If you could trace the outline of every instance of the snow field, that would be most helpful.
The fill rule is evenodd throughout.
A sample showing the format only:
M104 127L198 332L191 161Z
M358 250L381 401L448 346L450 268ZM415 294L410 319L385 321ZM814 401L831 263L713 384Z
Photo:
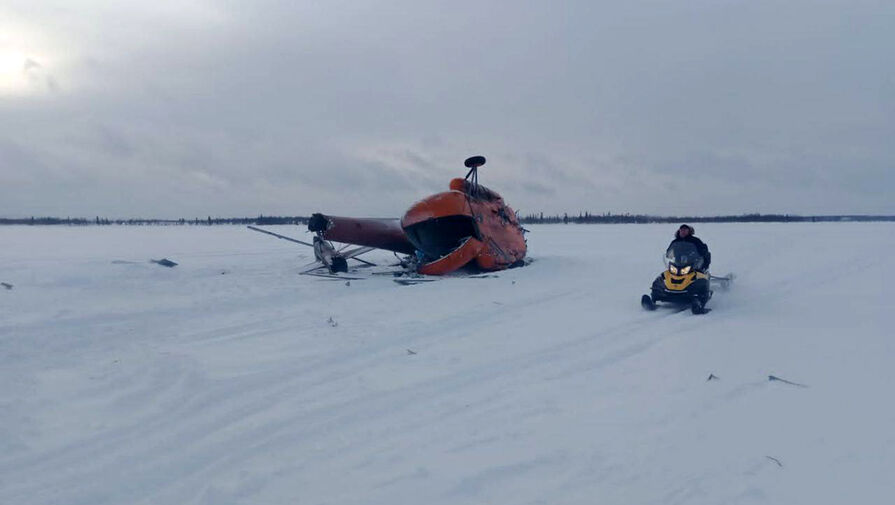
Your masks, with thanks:
M0 503L394 504L521 503L565 504L886 503L895 491L895 414L891 301L883 287L895 242L892 223L696 224L697 234L712 248L714 273L736 272L738 278L730 292L715 294L706 317L670 310L642 311L638 300L663 267L661 259L674 225L533 226L528 242L532 265L483 279L455 278L401 287L385 277L345 283L294 274L313 257L309 249L235 227L0 227L0 280L15 285L0 295ZM171 270L147 262L164 256L181 264ZM299 227L270 227L281 233L302 236ZM767 380L771 375L808 387ZM390 254L373 253L369 259L389 260Z

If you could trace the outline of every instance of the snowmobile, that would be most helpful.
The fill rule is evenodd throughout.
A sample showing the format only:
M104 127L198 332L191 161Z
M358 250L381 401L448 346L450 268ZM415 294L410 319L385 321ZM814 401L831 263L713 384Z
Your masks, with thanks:
M713 293L711 281L719 282L723 288L727 288L733 276L721 277L713 277L707 269L703 269L704 259L695 246L689 242L679 241L671 244L666 252L665 259L666 269L654 281L651 288L651 293L642 296L641 303L646 310L655 310L658 302L666 302L678 305L689 305L693 314L703 314L709 311L706 307L707 302L711 299Z

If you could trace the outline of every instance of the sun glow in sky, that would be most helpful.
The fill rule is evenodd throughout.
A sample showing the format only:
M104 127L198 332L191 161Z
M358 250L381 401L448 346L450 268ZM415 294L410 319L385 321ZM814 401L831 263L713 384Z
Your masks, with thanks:
M57 52L52 49L56 46L43 31L32 28L33 23L18 20L13 16L6 16L7 13L0 11L0 18L6 18L0 26L0 97L22 97L41 94L55 87L55 82L48 64L50 59L46 56Z
M695 215L750 213L895 214L895 122L895 68L893 64L895 2L848 0L629 2L617 0L570 0L559 7L544 2L361 0L349 2L243 2L156 0L2 0L0 8L0 216L60 215L157 216L304 215L318 211L387 216L402 215L410 200L442 190L470 154L486 155L485 182L523 212L618 212Z
M0 50L0 93L14 93L26 89L28 85L28 81L26 67L27 57L21 52L6 50Z
M46 70L45 63L47 59L35 55L31 55L21 51L8 49L0 47L0 96L20 96L37 94L48 90L52 80Z

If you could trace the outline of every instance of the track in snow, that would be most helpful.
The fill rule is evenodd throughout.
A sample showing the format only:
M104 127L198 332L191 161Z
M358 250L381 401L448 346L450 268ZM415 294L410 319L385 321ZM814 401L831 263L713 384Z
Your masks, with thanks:
M895 467L895 410L884 401L895 374L883 278L895 240L892 224L703 224L698 231L713 251L713 267L739 273L733 290L715 293L708 316L640 309L639 298L662 267L661 258L674 227L653 225L536 226L528 237L535 264L482 280L453 279L402 287L385 278L341 284L295 275L296 267L309 261L303 249L263 240L239 227L185 228L0 228L2 280L17 286L0 292L0 409L0 502L7 503L593 503L812 503L881 502L895 490L887 477ZM166 270L145 261L166 256L181 264ZM767 380L768 374L812 386L800 389ZM711 372L722 380L705 382Z

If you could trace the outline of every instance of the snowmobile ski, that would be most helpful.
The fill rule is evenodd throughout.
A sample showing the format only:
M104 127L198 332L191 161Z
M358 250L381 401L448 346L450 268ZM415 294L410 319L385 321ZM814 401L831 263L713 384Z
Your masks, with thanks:
M701 315L706 314L712 310L705 307L704 303L699 297L694 297L691 303L691 310L692 314L697 315Z

